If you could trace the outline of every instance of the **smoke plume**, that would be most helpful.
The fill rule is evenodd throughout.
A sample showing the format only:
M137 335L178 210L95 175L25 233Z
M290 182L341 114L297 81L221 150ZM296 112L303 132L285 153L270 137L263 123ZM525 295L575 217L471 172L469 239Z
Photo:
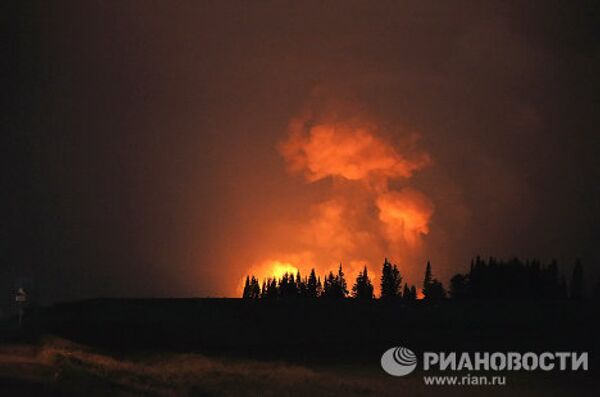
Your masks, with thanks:
M305 273L314 266L321 274L334 269L341 261L349 279L353 279L360 269L366 265L374 278L378 278L380 263L386 255L401 265L408 262L421 247L421 241L429 232L430 222L435 207L427 196L410 185L413 175L431 163L430 155L417 149L418 133L391 130L376 122L362 110L354 111L356 107L335 103L317 111L309 110L290 121L286 137L278 147L289 172L294 175L301 175L308 184L330 179L326 195L319 203L311 204L310 215L290 236L299 251L279 253L252 269L260 278L276 275L276 264L284 262ZM388 139L389 135L397 138L394 145Z

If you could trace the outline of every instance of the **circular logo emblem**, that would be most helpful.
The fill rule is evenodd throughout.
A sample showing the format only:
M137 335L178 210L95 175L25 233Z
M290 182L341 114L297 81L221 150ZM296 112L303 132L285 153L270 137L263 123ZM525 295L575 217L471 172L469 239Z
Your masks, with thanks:
M381 358L381 367L389 374L395 376L404 376L413 372L417 365L417 358L414 352L404 347L393 347L384 352Z

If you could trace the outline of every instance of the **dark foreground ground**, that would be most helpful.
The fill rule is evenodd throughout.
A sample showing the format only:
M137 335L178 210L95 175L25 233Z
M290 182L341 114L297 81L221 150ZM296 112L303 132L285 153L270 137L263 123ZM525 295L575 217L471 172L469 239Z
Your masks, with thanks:
M28 311L22 329L16 329L14 319L2 323L0 355L0 395L58 395L241 396L315 396L514 395L533 396L564 395L599 395L600 385L598 366L600 329L597 306L566 301L548 302L447 302L424 304L306 301L249 302L236 299L199 299L131 300L104 299L61 304ZM506 386L425 386L422 377L430 374L417 371L403 378L390 377L381 370L379 360L383 351L398 344L419 353L423 351L517 351L524 352L587 351L590 355L590 372L553 372L474 373L470 375L506 375Z

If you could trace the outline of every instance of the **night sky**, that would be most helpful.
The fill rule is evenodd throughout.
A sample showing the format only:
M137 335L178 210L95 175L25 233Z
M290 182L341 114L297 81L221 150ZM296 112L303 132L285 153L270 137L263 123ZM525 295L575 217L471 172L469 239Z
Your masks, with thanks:
M425 261L431 258L434 274L446 283L452 274L466 270L473 255L556 258L568 273L576 257L581 257L587 275L598 277L600 222L599 8L596 2L469 2L263 1L259 2L213 1L167 2L61 1L3 5L2 74L2 212L0 285L8 297L18 280L29 279L40 302L103 296L235 296L246 272L259 271L270 261L290 262L304 273L314 265L321 272L347 264L349 278L361 263L377 268L388 254L410 283L421 284ZM356 128L366 128L369 145L360 155L371 156L372 172L360 180L338 168L315 171L324 161L300 164L294 134L294 119L317 135L308 125L334 126L347 135L332 137L332 156L339 158L340 139L354 146ZM400 242L381 214L384 199L408 199L428 215ZM407 158L415 166L410 175L373 160ZM315 141L301 142L318 150L326 147Z

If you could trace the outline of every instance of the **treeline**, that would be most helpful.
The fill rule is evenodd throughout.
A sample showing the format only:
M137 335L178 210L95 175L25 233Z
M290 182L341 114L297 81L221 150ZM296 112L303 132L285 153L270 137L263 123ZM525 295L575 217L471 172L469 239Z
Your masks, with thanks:
M556 261L545 264L538 260L521 260L517 258L506 261L490 258L486 261L478 257L471 261L470 271L465 274L457 274L451 278L448 292L442 282L433 277L431 263L427 261L422 286L422 298L426 300L459 299L580 299L585 298L583 267L580 261L575 262L569 286L564 275L560 275ZM318 276L313 268L308 276L303 278L299 271L295 274L285 273L281 278L267 278L260 282L254 275L246 276L242 298L247 299L312 298L341 299L349 297L365 300L374 299L374 287L367 270L366 266L359 273L349 290L341 263L336 273L330 272L322 278ZM386 300L391 299L410 301L417 301L417 289L415 285L402 284L403 278L397 265L393 264L386 258L383 262L380 281L380 299ZM593 296L600 300L600 280L594 287Z
M265 299L299 297L310 298L340 299L348 297L367 300L374 299L374 287L366 267L360 272L349 290L342 265L340 264L336 273L330 272L321 279L312 268L308 277L302 277L299 271L295 274L286 273L280 278L267 278L261 282L254 276L247 276L243 291L243 299ZM417 289L415 285L410 286L406 283L402 284L403 278L397 265L391 263L386 258L383 263L380 282L381 299L401 299L413 301L417 299ZM423 286L423 294L430 299L442 299L446 297L446 292L441 282L433 278L430 264L428 261Z
M468 274L457 274L450 279L450 292L452 297L457 299L474 298L494 299L499 298L504 299L509 298L532 299L565 299L569 298L579 300L585 298L583 267L578 259L573 268L569 285L565 276L559 274L557 262L553 260L548 264L544 264L536 259L524 261L516 258L506 261L496 259L492 257L486 261L478 257L471 261L470 270ZM596 284L593 294L597 296L600 291Z

